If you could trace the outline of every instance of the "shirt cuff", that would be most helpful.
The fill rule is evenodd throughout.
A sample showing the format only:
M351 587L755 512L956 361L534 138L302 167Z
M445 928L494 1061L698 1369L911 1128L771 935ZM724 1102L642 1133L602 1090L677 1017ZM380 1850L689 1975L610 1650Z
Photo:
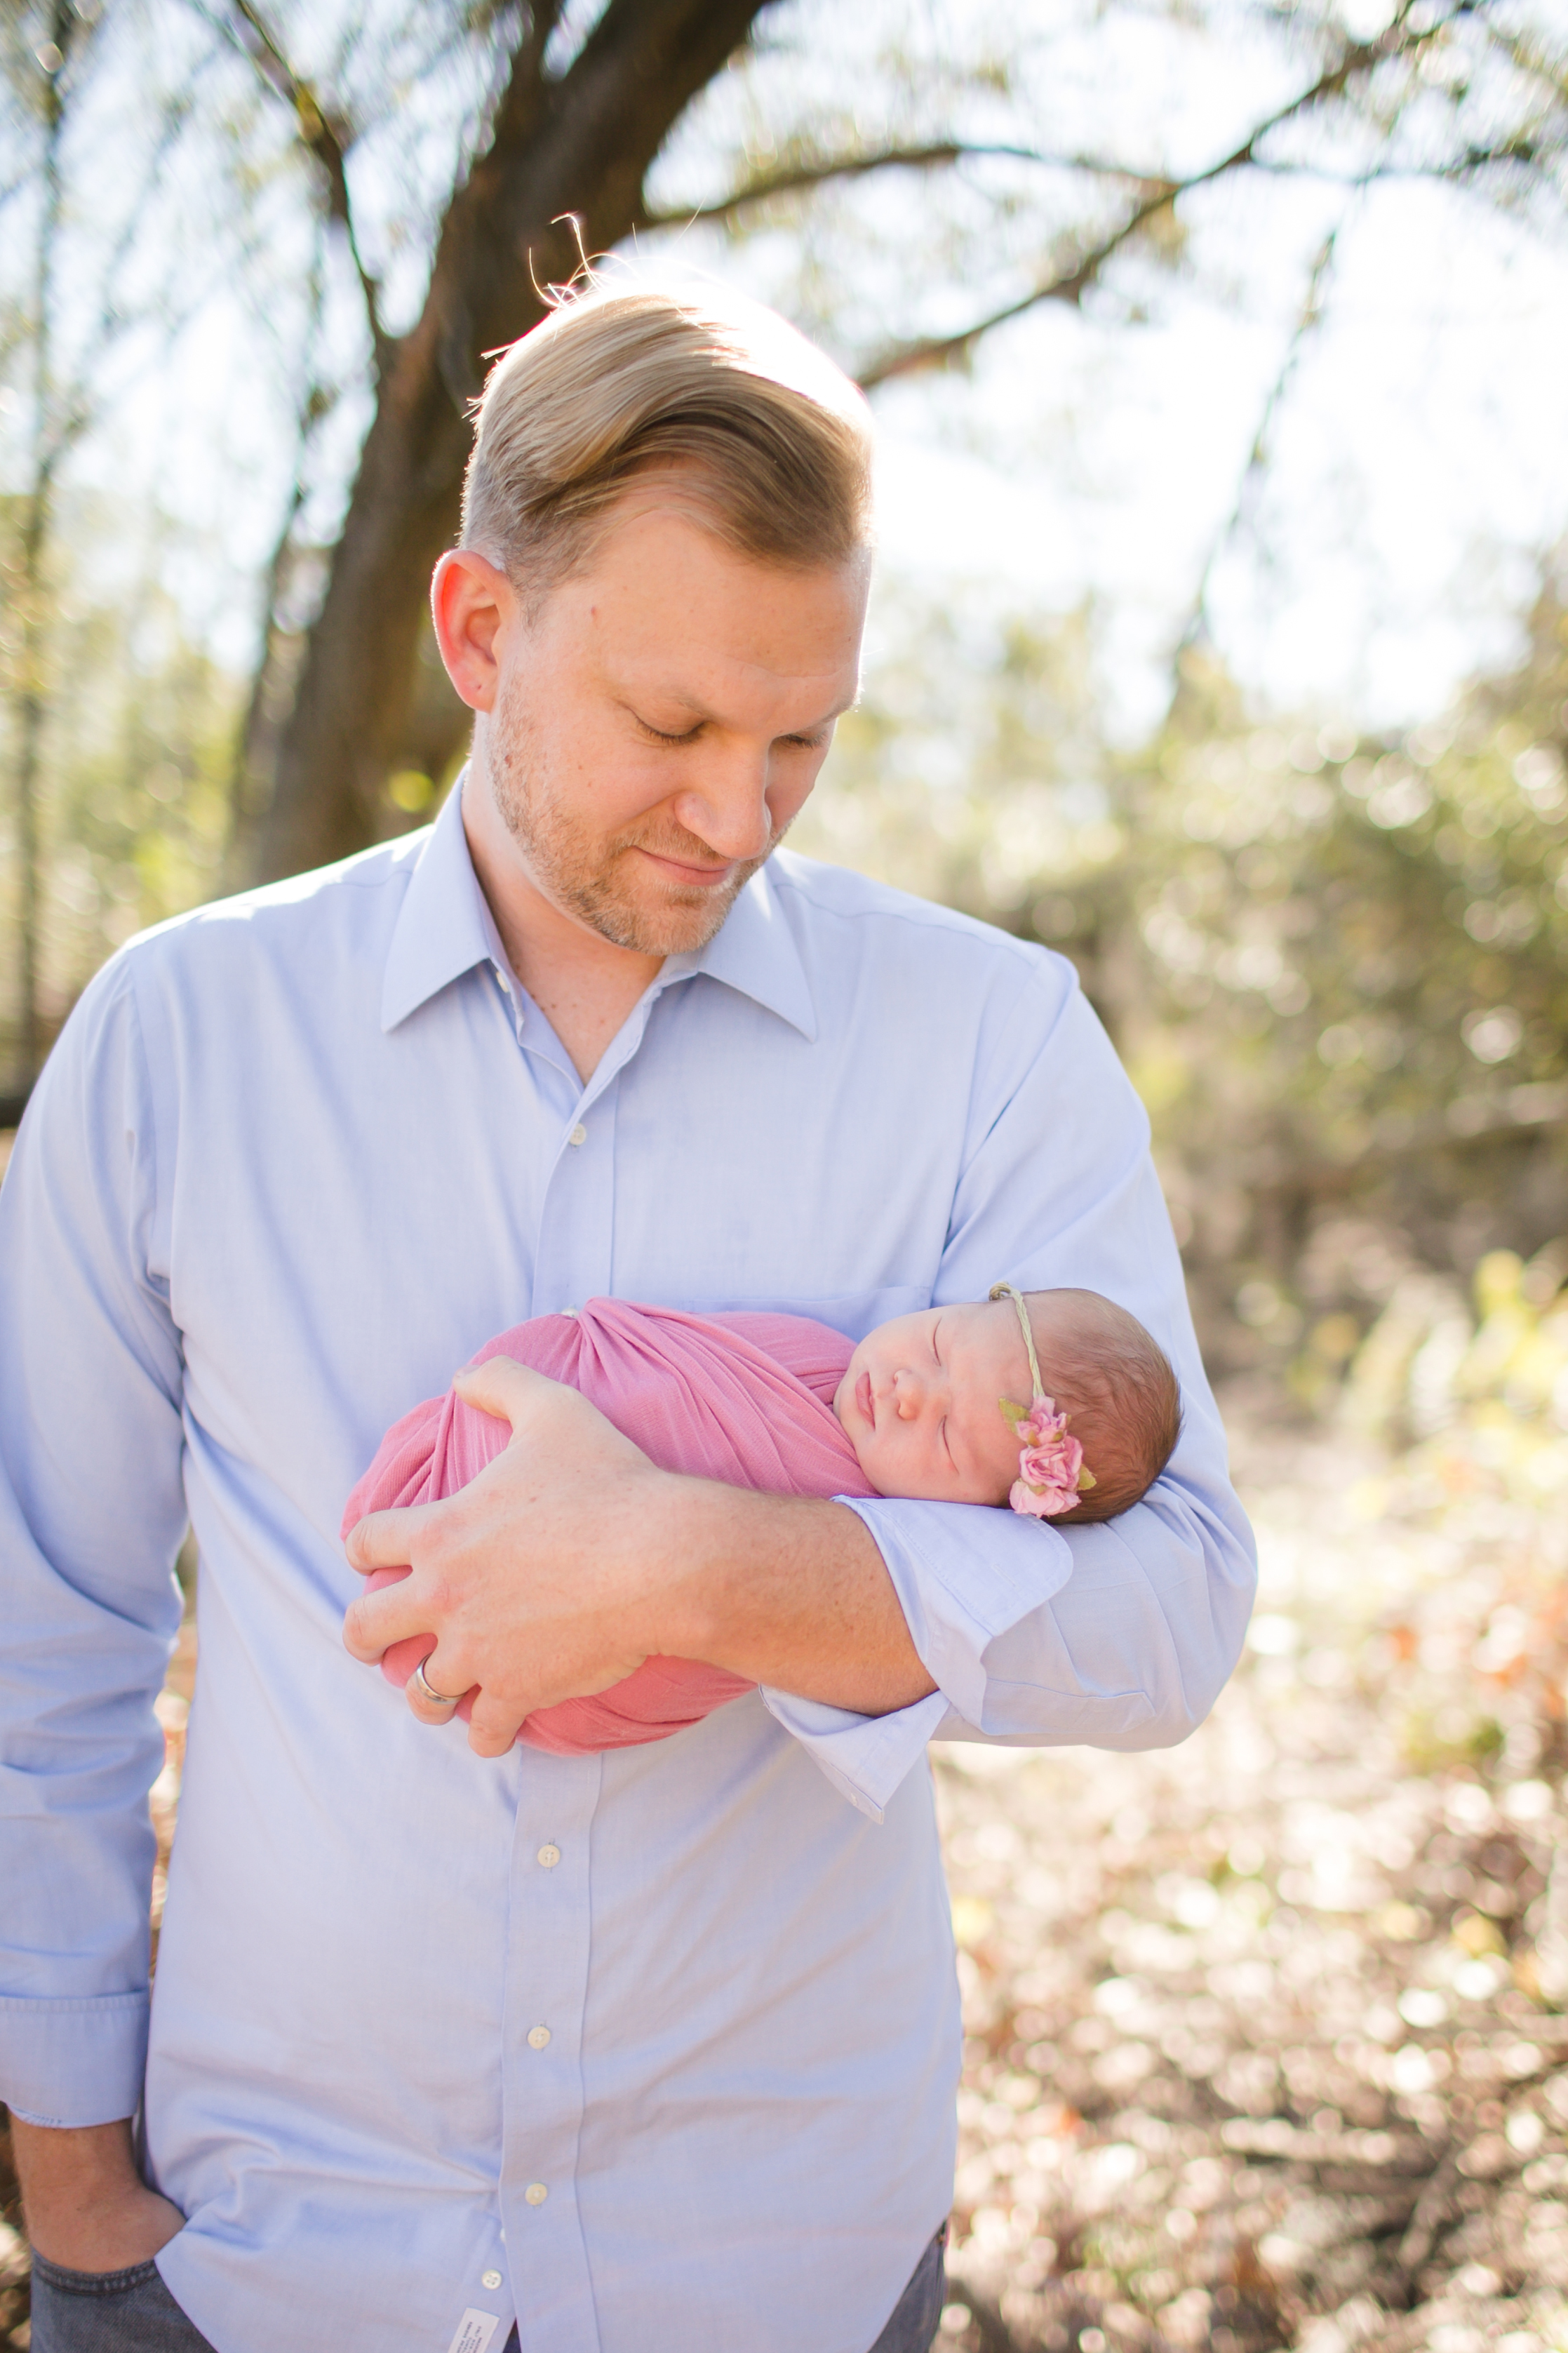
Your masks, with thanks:
M761 1696L777 1721L805 1747L834 1787L869 1819L880 1823L891 1797L932 1738L960 1732L984 1738L987 1678L984 1656L988 1646L1062 1588L1071 1574L1072 1554L1063 1535L1041 1523L973 1505L839 1497L864 1522L883 1557L919 1657L939 1689L911 1706L875 1718L764 1688Z
M763 1687L760 1696L774 1717L805 1748L834 1788L873 1822L881 1823L888 1803L951 1712L941 1690L905 1708L881 1716L868 1716Z
M0 1997L0 2090L9 2109L26 2122L56 2128L77 2128L134 2116L142 2105L147 2049L150 1996L144 1992L51 2000Z
M1064 1535L1043 1522L981 1506L895 1499L839 1497L866 1525L886 1565L917 1653L954 1715L972 1727L988 1728L986 1651L991 1644L1060 1592L1071 1577L1074 1557Z

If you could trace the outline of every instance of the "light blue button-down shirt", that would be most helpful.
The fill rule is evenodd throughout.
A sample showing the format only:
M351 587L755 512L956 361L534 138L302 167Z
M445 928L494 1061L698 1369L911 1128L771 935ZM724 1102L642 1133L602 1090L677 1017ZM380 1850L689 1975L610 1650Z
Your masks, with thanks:
M506 969L452 798L434 828L323 873L197 913L129 945L92 983L49 1060L0 1195L0 2093L30 2119L77 2125L130 2114L142 2096L151 2173L189 2219L158 2260L173 2293L222 2353L497 2353L515 2316L528 2353L867 2353L950 2199L960 2023L925 1744L935 1732L1129 1749L1179 1740L1207 1710L1239 1649L1253 1560L1196 1352L1140 1107L1064 960L851 875L781 854L752 882L709 950L667 962L586 1085ZM1179 1366L1186 1415L1179 1452L1146 1502L1115 1524L1064 1532L979 1507L861 1502L938 1694L881 1721L761 1693L666 1742L598 1757L475 1758L459 1726L432 1733L342 1647L342 1505L388 1424L505 1325L603 1293L696 1308L788 1307L858 1335L898 1311L981 1295L996 1280L1097 1287L1139 1314ZM179 1615L171 1567L188 1516L199 1543L200 1668L148 2041L148 1790L163 1754L152 1707Z

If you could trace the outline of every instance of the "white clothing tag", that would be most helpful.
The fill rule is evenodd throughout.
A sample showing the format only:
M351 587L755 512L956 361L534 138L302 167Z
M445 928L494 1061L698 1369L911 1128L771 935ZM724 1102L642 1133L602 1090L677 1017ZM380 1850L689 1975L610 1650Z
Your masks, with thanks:
M464 2313L447 2353L487 2353L499 2322L499 2316L470 2307Z

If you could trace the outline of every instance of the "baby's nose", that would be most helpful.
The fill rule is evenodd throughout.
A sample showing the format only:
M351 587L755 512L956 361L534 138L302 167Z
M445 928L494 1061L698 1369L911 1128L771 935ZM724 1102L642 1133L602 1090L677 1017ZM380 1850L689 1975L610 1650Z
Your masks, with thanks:
M919 1372L906 1368L899 1370L894 1379L896 1407L900 1418L909 1419L917 1419L928 1402L928 1384Z

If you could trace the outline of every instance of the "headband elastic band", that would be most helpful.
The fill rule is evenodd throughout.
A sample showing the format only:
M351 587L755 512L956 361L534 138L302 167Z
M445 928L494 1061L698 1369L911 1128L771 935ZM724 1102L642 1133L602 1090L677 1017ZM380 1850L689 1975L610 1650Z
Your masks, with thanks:
M1005 1397L997 1401L1020 1446L1019 1475L1011 1487L1008 1500L1015 1512L1043 1519L1059 1516L1075 1508L1080 1495L1097 1483L1084 1461L1081 1443L1068 1433L1067 1413L1058 1413L1053 1399L1046 1393L1025 1297L1013 1283L1002 1282L993 1285L988 1297L993 1302L1010 1297L1016 1308L1026 1352L1032 1383L1032 1398L1026 1412Z
M1009 1282L1002 1282L992 1286L988 1298L994 1302L1006 1296L1013 1301L1018 1318L1027 1356L1033 1387L1033 1399L1040 1399L1046 1395L1024 1294Z

